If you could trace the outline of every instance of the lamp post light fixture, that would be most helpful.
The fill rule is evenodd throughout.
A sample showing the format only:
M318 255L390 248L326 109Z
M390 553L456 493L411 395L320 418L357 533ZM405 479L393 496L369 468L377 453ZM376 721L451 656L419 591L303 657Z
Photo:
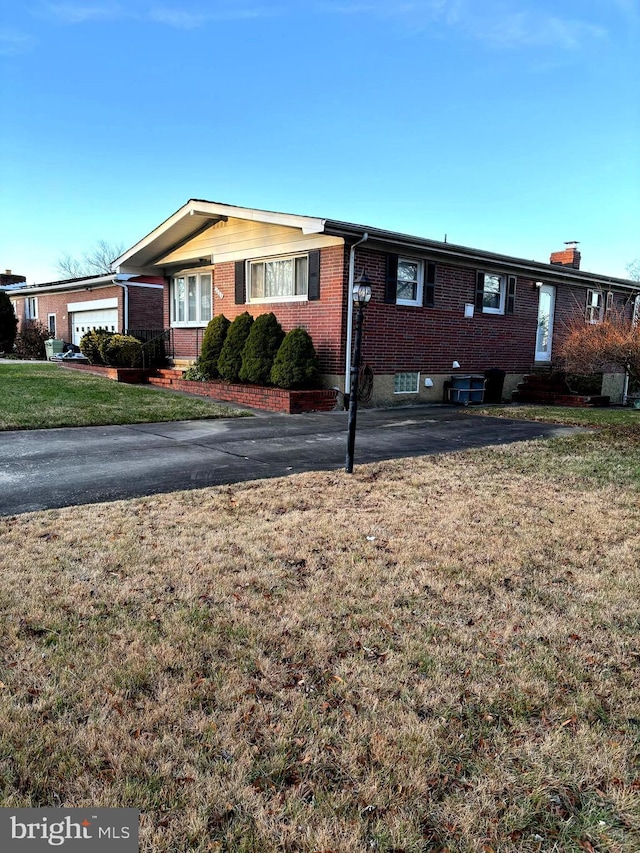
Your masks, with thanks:
M348 428L348 437L345 469L346 473L353 473L353 467L357 412L358 388L358 379L360 366L363 322L364 318L364 310L371 298L372 291L370 283L364 272L355 281L352 293L353 302L357 307L355 340L353 357L350 370L351 386L349 401Z

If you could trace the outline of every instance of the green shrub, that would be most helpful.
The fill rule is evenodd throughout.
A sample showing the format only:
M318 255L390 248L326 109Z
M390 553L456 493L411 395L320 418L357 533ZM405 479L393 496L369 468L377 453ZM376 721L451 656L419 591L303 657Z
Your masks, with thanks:
M18 356L22 358L37 359L44 359L46 354L45 347L45 341L50 338L50 333L48 329L38 321L27 321L22 327L21 331L16 335L15 342L15 351Z
M227 335L219 357L217 365L219 376L227 382L238 382L242 362L242 351L254 321L252 316L245 311L234 319L229 327Z
M285 334L280 324L272 312L257 317L251 328L242 352L242 363L239 376L242 381L258 384L268 384L275 357L283 341Z
M13 306L9 297L5 291L0 291L0 352L8 353L12 353L16 337L18 320L15 314Z
M296 328L287 333L276 355L270 377L272 383L279 387L287 389L305 389L317 387L319 382L319 361L311 337L303 328Z
M183 372L182 378L189 381L207 381L208 377L201 368L200 360L198 359L193 365Z
M100 365L104 365L105 361L101 353L101 346L105 343L108 338L112 337L115 333L102 329L93 329L85 333L80 340L79 346L82 353L88 360L91 364Z
M106 365L120 368L139 367L142 361L141 346L141 342L135 337L116 333L104 338L100 345L100 353Z
M200 358L198 361L199 368L207 379L213 379L218 377L218 361L231 324L229 320L223 315L216 315L208 324L202 342Z

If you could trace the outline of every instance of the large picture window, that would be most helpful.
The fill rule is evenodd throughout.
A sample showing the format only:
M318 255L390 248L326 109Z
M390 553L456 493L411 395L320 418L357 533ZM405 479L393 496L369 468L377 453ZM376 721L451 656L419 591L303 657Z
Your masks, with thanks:
M253 261L249 262L249 283L248 294L250 302L271 301L287 301L299 299L306 299L308 295L308 255L301 255L282 258Z
M212 300L211 291L212 277L210 272L205 273L188 271L173 277L171 283L171 319L172 325L205 325L212 319Z

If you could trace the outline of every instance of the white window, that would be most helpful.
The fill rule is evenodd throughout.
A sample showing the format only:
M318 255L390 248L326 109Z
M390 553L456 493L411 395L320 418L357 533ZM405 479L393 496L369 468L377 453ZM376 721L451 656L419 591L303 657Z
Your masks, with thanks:
M249 273L248 302L290 301L307 299L308 291L308 255L302 255L282 258L266 259L249 262Z
M502 275L489 273L484 273L484 283L482 295L482 313L505 314L505 309L506 278Z
M424 266L422 260L404 258L400 257L398 261L396 298L396 303L402 305L422 305L422 300Z
M594 290L588 290L587 293L586 316L586 321L591 324L596 324L602 322L604 315L604 295L602 291Z
M200 326L205 325L212 319L212 297L211 293L212 277L210 272L205 273L192 271L187 271L173 277L171 283L171 323L175 326Z
M56 314L51 314L51 312L48 316L48 326L49 332L52 338L56 338Z
M420 372L401 372L394 375L394 394L414 393L418 393Z
M30 320L37 319L38 316L37 311L37 297L26 297L25 300L25 319Z

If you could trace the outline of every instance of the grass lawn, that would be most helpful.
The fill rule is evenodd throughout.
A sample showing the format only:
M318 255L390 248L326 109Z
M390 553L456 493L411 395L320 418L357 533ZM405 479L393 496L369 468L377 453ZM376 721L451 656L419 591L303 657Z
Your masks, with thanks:
M7 518L0 529L0 794L2 806L127 806L141 809L141 852L219 851L328 853L453 851L464 853L533 851L637 853L640 848L640 451L637 430L622 427L577 437L356 467L355 474L320 473Z
M0 411L0 429L4 430L153 422L245 416L249 413L210 402L142 386L127 385L89 374L72 371L51 363L33 364L0 364L0 392L2 396Z

